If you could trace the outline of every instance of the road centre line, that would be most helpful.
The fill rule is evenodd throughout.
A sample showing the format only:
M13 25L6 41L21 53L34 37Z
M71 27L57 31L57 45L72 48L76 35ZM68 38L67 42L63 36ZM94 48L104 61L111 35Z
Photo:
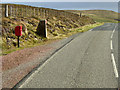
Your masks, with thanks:
M112 41L111 39L110 46L111 46L111 50L113 50L113 46Z
M113 53L111 55L113 66L115 77L118 78L119 77L118 72L116 65L115 59Z
M115 58L113 53L112 51L111 55L113 66L115 77L118 78L119 77L118 72L116 65ZM110 44L111 50L113 50L113 44L112 39L117 26L115 26L115 29L114 27L113 31L111 35L111 39Z

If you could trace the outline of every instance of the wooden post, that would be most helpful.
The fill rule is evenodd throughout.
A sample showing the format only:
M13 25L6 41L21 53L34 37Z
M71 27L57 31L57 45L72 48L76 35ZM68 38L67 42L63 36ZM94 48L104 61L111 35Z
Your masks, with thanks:
M37 8L37 16L39 16L39 8Z
M17 14L18 10L17 5L15 8L16 11L15 12L16 18L18 16L18 12Z
M47 31L46 24L46 20L40 20L40 22L37 28L37 34L46 38L47 38Z
M10 6L10 16L12 16L12 6Z
M42 9L40 9L40 16L42 16Z
M35 15L35 7L34 9L34 17Z
M82 13L80 11L80 17L82 17Z
M27 16L27 6L25 10L26 14L26 18Z
M8 5L5 5L5 17L8 17Z
M15 13L15 7L13 5L12 11L12 15L13 17L16 16Z
M21 7L21 17L23 17L23 7Z
M44 19L46 16L45 17L46 14L46 10L44 8Z

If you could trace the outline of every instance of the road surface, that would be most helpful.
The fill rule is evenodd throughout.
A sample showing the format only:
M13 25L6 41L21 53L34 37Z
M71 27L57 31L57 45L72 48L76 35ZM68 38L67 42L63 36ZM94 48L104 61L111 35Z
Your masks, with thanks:
M53 55L30 76L20 87L21 88L117 88L118 86L118 39L118 25L113 23L107 23L102 26L98 27L84 33L82 33L70 42L57 52Z

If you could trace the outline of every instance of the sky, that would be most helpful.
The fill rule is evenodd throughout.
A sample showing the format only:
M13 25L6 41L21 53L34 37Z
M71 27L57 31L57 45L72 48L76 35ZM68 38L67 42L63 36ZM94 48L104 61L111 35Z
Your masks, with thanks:
M5 2L119 2L119 0L0 0L0 1Z

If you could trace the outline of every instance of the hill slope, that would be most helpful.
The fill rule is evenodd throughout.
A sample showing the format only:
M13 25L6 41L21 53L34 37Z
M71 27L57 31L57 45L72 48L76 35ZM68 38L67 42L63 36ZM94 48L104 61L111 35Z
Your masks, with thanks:
M28 6L22 5L9 4L10 9L9 11L9 17L4 17L5 11L5 5L3 5L3 9L2 30L3 49L3 50L7 49L16 48L17 46L17 38L14 31L15 26L20 25L24 26L23 27L23 34L20 38L20 45L21 47L25 47L29 45L33 45L37 43L44 42L42 41L47 40L37 34L36 31L37 28L40 20L45 19L47 20L47 24L48 36L49 39L55 38L59 38L63 37L63 36L68 34L72 29L87 25L95 23L93 19L92 19L87 16L83 16L81 17L77 14L75 14L68 12L60 10L51 9L45 8L40 8ZM10 11L12 6L13 7L12 12Z
M118 22L115 20L118 19L118 13L113 11L105 10L67 10L65 11L71 12L77 14L81 15L79 14L82 13L82 15L86 15L93 19L94 20L98 22L116 22L114 23Z

